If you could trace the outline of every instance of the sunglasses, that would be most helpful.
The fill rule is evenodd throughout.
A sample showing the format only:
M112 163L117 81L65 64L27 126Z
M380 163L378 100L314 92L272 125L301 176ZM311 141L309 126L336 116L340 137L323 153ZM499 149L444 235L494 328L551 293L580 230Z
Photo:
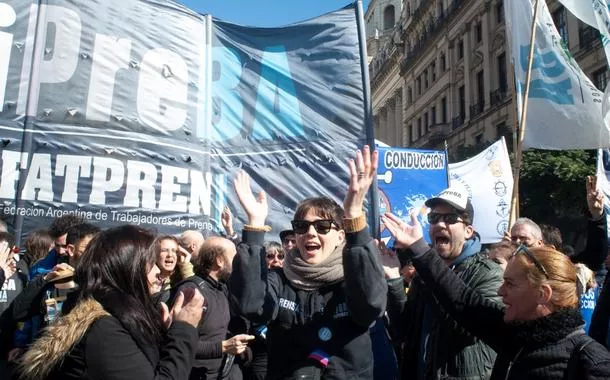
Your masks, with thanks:
M540 272L544 274L544 276L548 279L550 278L548 274L548 273L544 267L531 251L524 245L520 245L511 256L514 257L518 254L521 253L528 257L533 263Z
M317 233L322 234L327 234L330 230L334 228L333 224L334 224L333 220L327 219L323 219L321 220L310 221L302 220L295 220L291 221L293 231L297 234L306 234L312 224Z
M282 253L277 254L269 253L266 255L266 257L268 260L272 260L276 258L276 257L280 260L284 260L286 254Z
M447 224L465 223L463 219L462 221L457 213L441 213L431 212L427 215L427 219L430 224L434 224L438 223L442 221Z

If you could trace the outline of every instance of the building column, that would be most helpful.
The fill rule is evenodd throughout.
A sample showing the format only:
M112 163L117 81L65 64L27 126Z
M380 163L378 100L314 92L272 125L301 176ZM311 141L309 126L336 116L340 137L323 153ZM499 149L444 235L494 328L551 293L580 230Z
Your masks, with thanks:
M395 146L400 146L401 142L402 130L402 93L401 89L395 90L395 111L394 128L392 136L393 136L393 140L392 145Z
M490 4L488 1L484 6L484 10L481 16L482 22L483 44L483 51L484 85L484 92L485 105L484 109L488 109L491 104L491 97L490 97L492 82L491 84L492 72L496 71L493 66L495 61L490 58L495 53L490 51L490 43L491 45L490 34L490 20Z
M471 39L470 30L471 32L471 24L470 22L465 25L464 30L462 35L462 39L464 48L464 55L463 59L464 63L464 75L465 97L465 120L469 120L471 115L470 114L470 109L472 96L471 75L471 67L470 58L472 54Z

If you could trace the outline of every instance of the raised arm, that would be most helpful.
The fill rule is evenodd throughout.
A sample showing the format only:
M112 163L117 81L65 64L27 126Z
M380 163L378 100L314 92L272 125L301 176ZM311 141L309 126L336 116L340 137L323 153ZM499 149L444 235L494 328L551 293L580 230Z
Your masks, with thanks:
M412 254L412 260L419 276L427 284L443 307L453 318L471 333L487 343L496 350L506 342L503 334L505 327L503 320L503 306L497 302L486 298L476 290L469 287L445 264L435 250L430 248L423 238L422 228L415 215L411 215L411 224L407 224L394 215L387 213L382 218L383 223L395 239L397 248L408 248Z
M594 176L587 176L586 181L586 195L588 211L587 241L585 249L572 257L573 263L582 263L594 271L600 270L607 255L608 240L607 227L607 220L603 205L603 192L597 189L597 178Z
M265 252L263 245L266 228L265 221L268 214L268 206L265 192L261 191L256 198L252 192L249 175L241 169L235 178L234 187L242 207L248 218L248 223L244 227L242 234L242 241L237 247L237 253L233 262L233 268L229 283L232 299L242 315L256 322L265 323L276 315L277 311L277 284L268 284L268 272L264 256Z
M379 249L371 237L366 227L366 220L363 212L364 200L374 179L376 180L378 155L377 151L371 152L369 147L365 146L362 151L358 151L355 158L348 161L350 180L344 202L344 228L346 235L346 246L343 252L344 275L346 287L346 303L352 317L357 323L365 326L369 325L384 313L387 299L387 286L379 256Z

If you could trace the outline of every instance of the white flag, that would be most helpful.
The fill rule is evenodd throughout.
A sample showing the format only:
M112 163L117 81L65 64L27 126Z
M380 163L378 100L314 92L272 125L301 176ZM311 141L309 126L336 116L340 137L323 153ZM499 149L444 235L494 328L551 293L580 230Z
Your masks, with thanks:
M560 0L563 5L578 18L599 30L603 37L602 40L607 59L610 65L610 0ZM602 114L606 125L610 125L610 85L605 90L602 106Z
M565 7L567 9L576 17L593 27L597 29L597 23L592 6L592 5L595 0L559 0Z
M524 149L533 148L562 150L567 149L592 149L610 147L610 132L602 116L603 93L598 90L586 76L564 46L555 26L545 1L540 0L538 16L536 24L536 35L528 103L527 123L524 140ZM505 0L506 18L506 32L515 69L518 108L520 117L522 107L531 37L531 25L533 18L533 0Z
M508 228L513 182L512 170L504 137L476 156L458 163L449 164L450 186L460 183L468 190L474 210L473 226L480 235L483 244L499 242Z

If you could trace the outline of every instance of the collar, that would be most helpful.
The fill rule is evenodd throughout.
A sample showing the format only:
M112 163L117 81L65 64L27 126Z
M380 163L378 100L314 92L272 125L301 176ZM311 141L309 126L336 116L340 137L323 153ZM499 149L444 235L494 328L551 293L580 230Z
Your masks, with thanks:
M481 244L480 235L476 232L474 232L473 237L465 241L461 254L451 263L450 267L453 269L469 257L474 255L480 252L481 248Z
M534 320L510 323L509 325L513 332L514 337L525 346L542 346L547 344L556 342L579 330L584 326L584 322L577 308L568 308L564 309L560 309L549 315Z
M219 281L215 279L209 275L208 275L203 279L207 282L214 288L221 290L223 290L225 286L224 282L220 281Z

